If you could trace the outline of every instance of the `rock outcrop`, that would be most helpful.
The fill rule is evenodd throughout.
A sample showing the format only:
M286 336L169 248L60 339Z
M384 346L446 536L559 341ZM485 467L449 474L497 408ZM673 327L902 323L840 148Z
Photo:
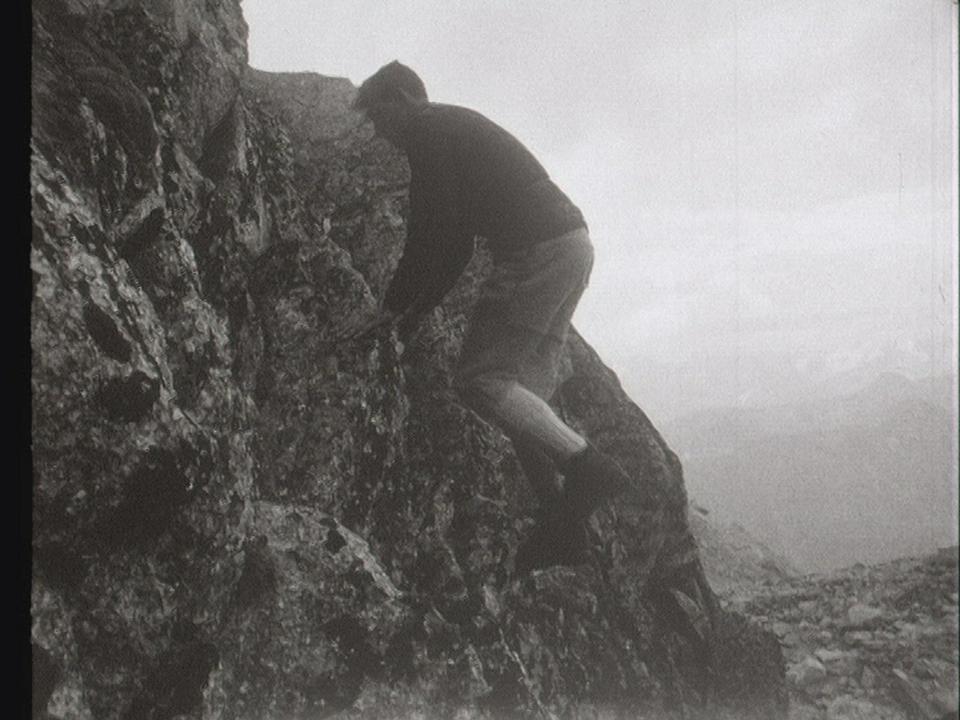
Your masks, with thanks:
M688 521L692 533L696 539L702 564L712 589L723 598L737 593L738 588L752 588L761 582L775 583L796 577L801 574L787 559L756 538L740 525L714 520L709 517L709 511L699 505L695 500L691 500Z
M411 337L354 335L373 312L402 246L407 167L346 109L355 89L345 81L310 75L271 75L246 68L245 27L237 0L46 0L34 3L32 185L34 527L32 617L35 718L499 718L503 717L772 718L785 716L784 662L774 635L721 608L705 579L687 516L680 463L592 349L577 336L569 343L567 376L557 400L561 412L630 470L637 488L591 521L591 563L519 576L513 566L516 548L529 531L532 500L508 442L455 400L448 377L478 285L489 264L481 251L456 289ZM641 507L640 493L659 498L655 513Z

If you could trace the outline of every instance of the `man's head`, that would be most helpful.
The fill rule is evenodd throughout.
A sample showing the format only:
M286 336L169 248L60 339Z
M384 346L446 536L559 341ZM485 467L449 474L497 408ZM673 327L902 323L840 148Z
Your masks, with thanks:
M397 61L393 61L383 67L362 83L353 105L354 109L364 113L367 118L373 122L376 134L381 136L395 143L408 112L418 105L427 101L427 94L423 82L413 70Z

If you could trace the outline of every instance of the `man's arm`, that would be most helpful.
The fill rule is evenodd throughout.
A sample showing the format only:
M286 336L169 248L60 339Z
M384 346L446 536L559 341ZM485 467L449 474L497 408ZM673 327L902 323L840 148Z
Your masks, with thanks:
M443 258L431 282L425 284L407 311L408 317L417 317L427 313L440 303L462 274L472 256L474 249L474 239L470 237L463 237L454 242L448 242L444 249Z
M463 272L474 250L474 237L462 228L458 190L458 173L447 139L442 137L428 137L428 146L411 150L409 154L411 164L410 211L405 249L385 296L384 305L391 313L413 317L426 313L438 304Z

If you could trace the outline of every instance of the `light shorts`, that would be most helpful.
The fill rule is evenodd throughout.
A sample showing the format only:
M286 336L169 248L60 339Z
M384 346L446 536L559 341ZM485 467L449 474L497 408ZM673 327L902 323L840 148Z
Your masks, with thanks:
M545 400L549 400L559 384L560 362L572 315L588 282L593 263L593 250L587 229L579 228L497 261L482 288L461 352L456 377L457 386L467 387L480 377L493 377L517 381Z

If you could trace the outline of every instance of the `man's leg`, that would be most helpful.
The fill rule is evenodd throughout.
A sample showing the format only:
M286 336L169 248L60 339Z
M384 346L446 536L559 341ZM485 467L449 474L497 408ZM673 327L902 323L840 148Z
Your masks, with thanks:
M496 313L484 313L482 306L475 316L462 352L459 377L464 401L486 419L501 428L510 439L525 476L538 499L538 518L531 534L517 550L514 567L521 573L557 565L575 565L586 561L588 544L584 523L577 521L566 511L558 479L556 459L568 454L581 444L574 440L567 446L565 438L576 433L558 418L548 403L555 391L558 379L558 362L563 343L525 328L508 327ZM527 422L505 422L501 404L486 396L500 394L509 397L514 386L522 388L520 405L532 395L541 402L531 402L532 410L519 413ZM560 441L552 454L544 448L542 422L533 421L534 429L520 430L538 413L544 414L548 425L557 424Z
M463 348L457 380L457 387L465 403L486 419L501 428L514 442L515 446L531 446L551 460L566 480L561 502L544 511L562 510L563 518L555 518L560 525L587 517L604 499L625 490L629 481L617 464L595 449L580 435L561 420L545 400L520 384L519 378L523 376L524 363L536 349L529 346L536 341L536 334L525 328L505 324L497 317L478 313ZM536 491L543 464L528 473L528 479Z
M461 391L466 402L483 416L494 419L510 437L523 445L529 445L537 449L559 466L587 448L587 441L562 421L545 401L519 383L518 379L497 375L482 375L471 380Z
M557 463L562 463L587 447L586 440L564 423L548 404L557 385L557 365L571 316L587 282L593 262L593 252L585 230L579 230L539 245L513 259L497 265L484 287L461 352L457 381L466 401L483 415L496 421L512 439L539 449Z
M555 308L535 348L524 356L519 378L522 385L546 401L551 399L562 380L565 347L573 314L587 285L593 262L593 253L586 232L578 236L556 241L563 252L558 256L553 249L547 249L546 254L553 257L552 262L536 263L546 271L538 273L532 289L539 298L550 298ZM630 486L630 480L617 463L584 440L580 450L559 462L558 467L565 480L560 514L565 522L587 517L607 498L622 492ZM554 291L558 286L566 289L559 294Z
M552 459L565 479L562 500L565 514L574 519L586 518L607 498L620 494L629 488L630 480L616 462L595 448L559 418L549 404L512 378L492 375L483 375L472 380L463 392L464 400L482 415L493 419L516 442L531 444Z
M554 461L567 480L566 503L579 517L586 517L605 497L623 489L626 479L622 470L558 417L547 401L556 388L558 364L572 314L587 283L593 263L593 253L586 230L579 230L537 246L527 255L496 268L484 288L462 350L456 381L464 400L479 413L499 425L517 443L534 446Z

